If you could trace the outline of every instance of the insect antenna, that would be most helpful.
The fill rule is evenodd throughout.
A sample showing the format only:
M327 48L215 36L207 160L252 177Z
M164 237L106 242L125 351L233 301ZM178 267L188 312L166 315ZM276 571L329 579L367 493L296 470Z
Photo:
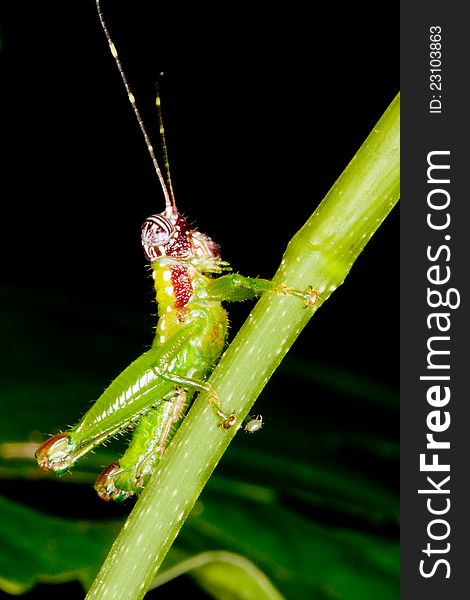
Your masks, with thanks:
M175 200L173 188L171 179L169 162L165 131L163 121L162 111L161 106L161 100L159 83L160 79L165 73L161 72L157 80L156 85L156 103L159 125L159 130L163 152L165 168L168 186L172 202L174 207L176 205Z
M130 88L114 43L109 32L101 9L100 0L96 0L96 6L100 24L107 40L109 48L117 67L128 96L128 98L144 138L149 153L164 195L165 201L166 213L171 214L177 212L168 168L167 169L168 181L171 193L170 195L149 137L146 130L141 116L136 104L135 98ZM164 143L165 166L167 167L167 157L166 144ZM160 133L164 129L161 126ZM164 140L164 134L162 134L162 140Z

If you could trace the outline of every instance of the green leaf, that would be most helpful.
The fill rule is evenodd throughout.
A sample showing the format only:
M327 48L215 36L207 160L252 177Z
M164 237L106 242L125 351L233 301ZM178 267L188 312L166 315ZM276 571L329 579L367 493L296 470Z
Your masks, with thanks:
M303 457L293 458L284 456L275 451L270 451L269 444L264 450L245 448L240 444L227 453L224 463L233 480L242 474L246 483L261 483L285 498L303 498L306 503L316 507L336 505L340 511L355 515L362 514L369 522L397 521L399 510L398 496L380 482L358 470L346 467L337 460L309 462ZM214 475L208 483L209 489L218 489L222 486L230 487L232 483Z
M224 551L207 551L193 556L176 564L172 567L163 570L161 575L157 576L150 587L152 589L164 584L176 577L185 574L189 574L213 597L219 600L283 600L283 597L266 576L253 562L238 554Z
M11 594L19 594L25 592L39 582L52 582L56 583L77 580L81 582L85 588L91 583L119 528L119 524L109 522L105 524L84 520L72 521L43 514L0 496L0 513L2 517L0 564L0 588Z
M393 600L398 596L399 580L399 547L397 541L342 528L320 525L282 505L250 501L232 497L228 494L213 495L205 494L189 518L178 539L178 545L189 551L202 548L223 548L247 557L265 572L287 598L323 598L340 597L362 600L375 600L378 596L383 600Z
M355 397L398 410L399 406L399 396L396 390L365 377L338 367L295 357L287 356L280 365L279 370L287 374L307 381L316 387L323 386L349 397Z

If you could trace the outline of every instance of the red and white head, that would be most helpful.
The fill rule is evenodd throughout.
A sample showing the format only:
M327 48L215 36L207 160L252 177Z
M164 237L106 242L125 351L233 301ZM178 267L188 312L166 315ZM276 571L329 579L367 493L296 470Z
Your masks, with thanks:
M141 242L147 260L152 264L162 257L168 257L181 260L203 259L204 260L211 259L220 260L220 250L211 238L196 230L191 230L185 218L180 215L175 208L167 208L164 212L150 216L143 224L141 230Z

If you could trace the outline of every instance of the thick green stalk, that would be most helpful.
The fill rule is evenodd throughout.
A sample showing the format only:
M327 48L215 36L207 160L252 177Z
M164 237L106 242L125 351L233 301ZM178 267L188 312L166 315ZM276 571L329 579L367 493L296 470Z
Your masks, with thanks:
M289 244L274 280L302 290L312 284L321 295L314 309L306 308L298 298L267 293L259 301L212 375L210 381L219 394L223 406L235 411L241 423L269 378L314 312L344 280L356 258L399 198L399 96L397 96L346 169L308 221ZM111 550L87 597L101 600L142 598L172 543L217 463L236 432L236 427L227 432L218 427L212 411L202 395L193 406L167 451L157 475L153 477L133 510Z

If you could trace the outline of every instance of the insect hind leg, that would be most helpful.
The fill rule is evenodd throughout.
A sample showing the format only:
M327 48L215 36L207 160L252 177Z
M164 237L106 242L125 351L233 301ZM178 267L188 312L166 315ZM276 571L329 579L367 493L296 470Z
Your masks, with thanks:
M177 388L165 399L141 418L133 434L132 439L126 451L120 460L114 462L101 472L95 483L95 488L99 496L104 500L112 500L120 502L143 490L151 474L155 471L168 444L182 420L190 401L190 397L184 389Z

